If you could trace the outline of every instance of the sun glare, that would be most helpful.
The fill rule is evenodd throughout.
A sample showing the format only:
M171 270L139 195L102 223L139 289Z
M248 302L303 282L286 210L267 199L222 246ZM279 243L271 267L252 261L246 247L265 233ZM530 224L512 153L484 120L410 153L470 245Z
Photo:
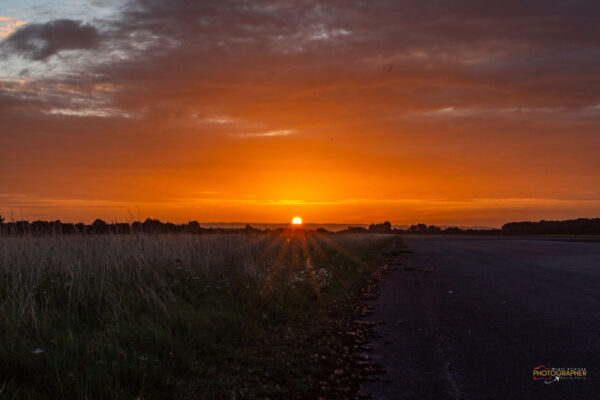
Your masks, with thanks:
M294 217L292 221L292 224L297 225L301 225L302 223L302 219L299 217Z

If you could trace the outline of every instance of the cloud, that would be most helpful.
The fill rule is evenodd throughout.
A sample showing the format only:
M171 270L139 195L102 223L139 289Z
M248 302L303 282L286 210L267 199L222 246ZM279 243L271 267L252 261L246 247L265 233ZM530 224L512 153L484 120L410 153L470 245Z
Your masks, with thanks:
M29 24L17 30L5 39L0 46L4 51L10 54L17 54L25 58L38 61L42 61L64 50L87 50L95 48L99 44L101 35L95 27L89 24L85 24L80 21L65 19L60 19L41 24Z
M454 1L430 0L415 4L383 0L368 3L336 0L325 2L312 0L243 2L228 0L193 2L182 0L131 0L124 2L113 20L101 22L103 46L95 52L80 56L78 69L70 72L82 85L117 82L120 88L114 106L129 114L147 111L147 115L163 115L168 119L179 120L185 115L210 113L216 103L223 114L235 115L242 107L240 118L251 120L259 107L279 103L276 107L295 103L303 113L318 114L326 107L333 112L329 117L350 122L366 111L412 114L443 109L497 109L557 107L564 105L588 107L600 101L595 64L590 60L597 59L600 41L594 18L600 11L596 2L528 1L509 0L499 7L472 0ZM58 20L43 24L33 24L21 29L6 39L2 47L30 59L44 60L62 50L96 48L101 37L96 27L69 20Z
M178 124L191 115L206 116L205 124L223 125L235 122L211 114L234 115L250 124L290 126L301 130L306 120L352 126L365 115L397 121L398 115L436 114L441 110L492 110L578 108L589 114L589 107L600 103L600 88L594 61L599 55L600 41L594 18L600 11L597 2L528 1L507 0L501 7L470 0L453 1L429 0L416 4L384 0L366 3L337 0L268 1L209 0L200 2L181 0L130 0L122 3L114 19L94 22L99 28L69 19L25 26L6 38L0 46L7 52L33 60L45 60L63 50L97 49L69 59L68 77L84 92L95 85L115 84L118 88L103 107L118 110L125 114L143 114L167 124ZM50 78L64 80L66 60L49 72L63 71L62 76ZM49 109L72 109L54 103ZM462 112L465 117L476 117L478 113Z
M129 118L131 116L118 110L107 108L90 108L70 109L50 109L47 114L58 115L82 117L96 117L100 118L115 117Z
M285 130L273 130L264 132L252 133L239 134L236 136L241 137L265 137L286 136L291 135L296 133L297 131L295 130L287 129Z
M4 38L12 34L15 30L21 26L26 25L26 22L22 21L17 18L10 17L0 16L0 37Z

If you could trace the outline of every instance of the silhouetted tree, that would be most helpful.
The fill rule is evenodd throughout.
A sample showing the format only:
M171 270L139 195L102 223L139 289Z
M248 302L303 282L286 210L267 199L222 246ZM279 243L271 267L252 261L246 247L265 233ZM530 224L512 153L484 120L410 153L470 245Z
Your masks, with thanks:
M557 221L548 221L542 220L538 222L532 222L528 221L522 222L514 222L503 225L502 232L506 234L575 234L600 235L600 218L588 219L580 218L580 219Z
M88 226L82 223L79 223L75 224L75 229L76 233L81 233L79 234L87 233L87 228Z
M166 232L167 230L163 223L162 224L160 220L147 218L144 222L143 225L143 231L147 233L157 233Z
M91 227L93 232L96 233L107 233L107 224L101 219L97 219L92 223Z
M415 234L413 233L420 234L427 233L427 225L423 224L418 224L416 225L412 225L408 228L407 233L410 233Z
M115 223L113 227L113 233L120 234L127 234L131 233L131 228L129 224L127 223Z
M199 223L196 221L189 221L187 225L187 232L190 233L196 233L196 234L201 232L201 228Z
M374 223L370 224L369 229L368 229L370 233L392 233L392 227L390 222L386 220L386 222L375 224Z
M433 225L431 225L427 227L427 233L430 234L437 234L441 232L441 228L438 227Z

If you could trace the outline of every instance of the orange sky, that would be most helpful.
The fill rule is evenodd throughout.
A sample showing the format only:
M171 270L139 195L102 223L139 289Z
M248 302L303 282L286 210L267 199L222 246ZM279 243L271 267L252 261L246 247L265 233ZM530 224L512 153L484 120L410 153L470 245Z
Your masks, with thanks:
M465 1L454 4L375 1L364 7L347 2L259 1L249 8L235 3L143 0L120 4L111 19L28 21L17 14L6 17L27 22L0 42L0 121L0 213L9 219L120 220L155 218L177 222L196 221L284 222L299 214L307 222L369 223L388 219L396 224L486 225L498 226L507 221L596 217L600 214L600 84L597 73L600 31L586 23L599 12L595 3L543 2L544 8L507 1L501 10Z

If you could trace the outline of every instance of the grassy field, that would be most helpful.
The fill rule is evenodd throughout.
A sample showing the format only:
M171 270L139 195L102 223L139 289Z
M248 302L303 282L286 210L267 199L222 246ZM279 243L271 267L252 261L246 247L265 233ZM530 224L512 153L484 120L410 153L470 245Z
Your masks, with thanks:
M392 247L393 237L383 235L315 235L297 232L284 235L113 235L17 237L0 237L0 394L1 398L38 399L301 398L307 395L327 395L331 390L321 377L339 375L338 383L346 374L336 353L348 353L349 342L340 321L353 317L353 300L381 265L383 252Z

